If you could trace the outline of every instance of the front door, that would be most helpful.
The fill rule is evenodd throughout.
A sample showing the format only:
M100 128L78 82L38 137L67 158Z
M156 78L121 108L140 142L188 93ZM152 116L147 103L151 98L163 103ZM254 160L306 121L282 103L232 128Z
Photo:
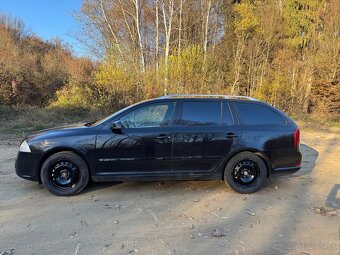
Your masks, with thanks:
M115 176L131 174L132 175L151 176L155 176L161 173L171 172L172 166L171 156L173 133L171 126L171 122L175 107L175 102L163 102L161 103L153 103L133 110L122 116L120 120L122 127L120 131L111 130L112 123L103 128L98 135L96 144L97 152L97 164L96 175L110 175Z

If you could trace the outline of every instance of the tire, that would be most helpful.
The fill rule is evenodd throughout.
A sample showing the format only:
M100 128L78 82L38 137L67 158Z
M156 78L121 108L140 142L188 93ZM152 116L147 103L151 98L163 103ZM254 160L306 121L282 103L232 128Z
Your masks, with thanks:
M225 168L224 175L224 179L226 183L230 188L239 193L246 194L253 193L259 190L263 185L267 175L267 169L266 165L262 159L258 156L250 152L241 152L230 159L227 164Z
M89 170L87 164L81 157L74 153L69 151L65 151L56 153L47 158L43 164L41 170L40 175L43 186L52 193L59 196L69 196L78 194L88 183L90 178Z

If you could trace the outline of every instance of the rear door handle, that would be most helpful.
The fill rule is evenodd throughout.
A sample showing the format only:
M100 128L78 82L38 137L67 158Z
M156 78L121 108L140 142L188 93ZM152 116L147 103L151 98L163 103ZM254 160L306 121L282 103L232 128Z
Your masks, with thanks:
M155 138L160 139L170 139L171 137L167 135L163 134L161 134Z
M231 138L236 138L239 136L233 133L228 133L226 136L226 138L233 139Z

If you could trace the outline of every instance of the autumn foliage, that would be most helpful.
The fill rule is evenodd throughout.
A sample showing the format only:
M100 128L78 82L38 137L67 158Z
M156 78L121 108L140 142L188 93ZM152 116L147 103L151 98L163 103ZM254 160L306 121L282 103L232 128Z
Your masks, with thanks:
M191 0L127 0L84 0L81 10L75 16L81 28L77 35L80 43L87 47L92 59L76 57L60 41L45 42L35 36L25 32L23 24L15 19L10 19L4 15L0 19L0 104L27 104L45 106L50 105L64 107L100 108L108 111L137 101L170 93L236 94L256 97L290 113L320 113L330 116L340 116L340 78L339 73L340 59L339 54L340 2L336 0L260 0L256 1L208 0L201 1Z

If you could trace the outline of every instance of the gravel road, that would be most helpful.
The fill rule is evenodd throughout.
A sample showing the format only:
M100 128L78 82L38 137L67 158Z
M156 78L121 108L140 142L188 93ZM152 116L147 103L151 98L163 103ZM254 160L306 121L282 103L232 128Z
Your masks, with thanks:
M0 138L0 254L59 254L191 254L339 254L340 224L340 130L311 131L302 130L303 169L295 175L271 179L260 192L249 195L238 194L227 188L223 182L192 182L186 181L111 183L107 184L92 184L76 197L56 197L36 183L20 179L14 172L14 163L18 147L18 139Z

